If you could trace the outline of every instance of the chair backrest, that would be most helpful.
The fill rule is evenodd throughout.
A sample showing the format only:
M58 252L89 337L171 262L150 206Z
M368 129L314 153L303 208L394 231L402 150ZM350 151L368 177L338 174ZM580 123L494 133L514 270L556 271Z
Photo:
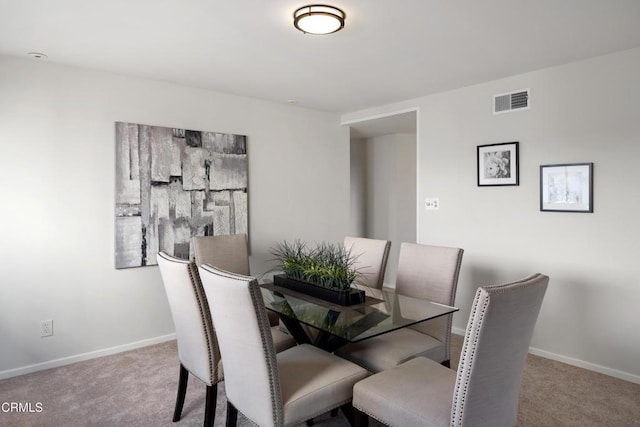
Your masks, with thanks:
M541 274L536 274L522 280L503 285L480 287L476 293L466 331L458 369L451 415L452 426L516 426L519 391L525 363L530 341L548 283L549 278Z
M344 247L348 251L355 257L354 268L358 271L359 276L356 283L375 289L380 289L383 285L386 268L391 242L387 240L382 240L350 236L346 236L344 240Z
M157 257L157 261L168 300L176 332L179 358L181 364L190 372L206 384L211 385L219 381L222 373L218 371L218 364L220 357L216 335L212 322L208 303L194 263L160 252Z
M401 244L397 271L396 288L397 292L410 296L452 306L455 304L455 299L459 274L464 250L459 248L406 243ZM450 344L452 321L453 315L448 315L412 326L411 328L434 337L445 344L446 360L450 359Z
M198 236L192 238L192 243L194 250L196 264L198 267L204 264L209 264L226 271L248 276L250 271L249 266L249 258L247 236L246 234L235 234L233 235L209 236Z
M205 292L210 302L212 317L215 325L225 369L225 390L228 399L236 408L254 422L262 426L283 425L284 413L276 360L276 355L266 311L259 286L255 278L227 272L206 264L200 267L200 273Z

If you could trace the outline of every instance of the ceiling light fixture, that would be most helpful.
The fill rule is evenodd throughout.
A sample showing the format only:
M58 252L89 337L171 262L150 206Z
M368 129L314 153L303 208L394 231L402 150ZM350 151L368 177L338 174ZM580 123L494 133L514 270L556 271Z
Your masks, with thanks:
M303 6L294 12L294 26L303 33L316 34L322 35L334 33L340 30L344 27L345 13L340 9L331 6L318 4Z
M47 59L48 57L46 54L38 52L29 52L28 55L36 59Z

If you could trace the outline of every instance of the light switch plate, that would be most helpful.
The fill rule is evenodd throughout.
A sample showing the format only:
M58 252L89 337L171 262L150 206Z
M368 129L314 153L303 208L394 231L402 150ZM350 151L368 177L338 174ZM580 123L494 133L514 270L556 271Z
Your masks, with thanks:
M428 210L438 210L439 208L439 198L426 198L425 201L425 209Z

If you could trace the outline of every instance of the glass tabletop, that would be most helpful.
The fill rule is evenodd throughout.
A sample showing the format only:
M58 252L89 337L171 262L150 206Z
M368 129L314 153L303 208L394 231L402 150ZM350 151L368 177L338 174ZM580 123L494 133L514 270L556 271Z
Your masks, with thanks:
M341 306L269 283L261 284L261 291L266 308L279 314L283 320L292 320L318 329L333 336L350 343L356 342L408 326L455 312L457 308L399 294L392 288L384 288L376 291L376 297L367 296L364 303L350 306Z

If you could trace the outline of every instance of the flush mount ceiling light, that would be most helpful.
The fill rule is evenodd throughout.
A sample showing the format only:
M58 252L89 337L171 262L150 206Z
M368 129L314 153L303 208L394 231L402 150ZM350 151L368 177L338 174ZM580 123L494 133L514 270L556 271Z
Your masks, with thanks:
M316 34L330 34L341 30L344 26L345 13L341 10L332 6L317 4L303 6L294 12L294 26L303 33Z
M38 52L29 52L28 55L36 59L41 59L39 60L46 59L49 57L46 54Z

